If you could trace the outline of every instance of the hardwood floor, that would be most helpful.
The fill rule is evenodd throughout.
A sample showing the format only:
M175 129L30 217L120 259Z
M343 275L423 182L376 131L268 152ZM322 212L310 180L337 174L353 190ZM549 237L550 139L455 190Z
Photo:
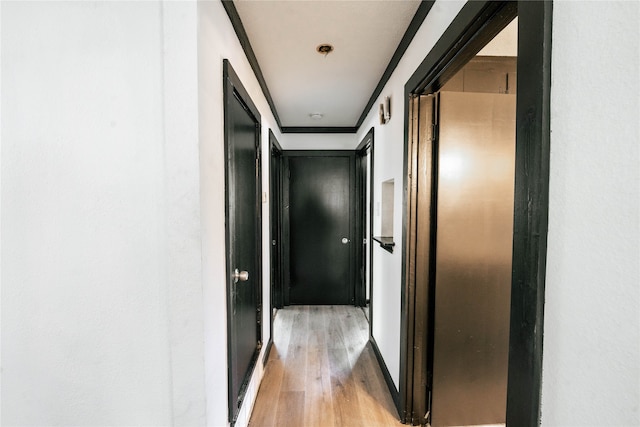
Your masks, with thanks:
M374 354L368 343L368 324L361 309L349 306L293 306L278 310L274 325L274 343L249 424L252 427L303 427L402 426Z

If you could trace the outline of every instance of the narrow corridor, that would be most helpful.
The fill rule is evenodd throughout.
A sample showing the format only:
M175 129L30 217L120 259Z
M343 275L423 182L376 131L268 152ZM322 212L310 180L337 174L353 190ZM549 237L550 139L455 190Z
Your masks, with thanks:
M253 427L280 426L303 427L356 426L402 426L398 419L397 412L374 354L368 341L368 323L361 308L349 306L291 306L278 311L274 324L274 343L249 425Z

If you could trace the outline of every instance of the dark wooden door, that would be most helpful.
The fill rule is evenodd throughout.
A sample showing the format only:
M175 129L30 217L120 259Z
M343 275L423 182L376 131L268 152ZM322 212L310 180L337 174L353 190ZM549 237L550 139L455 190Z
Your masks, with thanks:
M283 205L282 192L283 178L283 157L282 150L272 131L270 131L269 139L270 141L270 193L271 197L270 204L271 249L270 253L271 277L271 306L274 308L283 308L283 235L282 231L283 221L282 209Z
M260 164L260 118L256 110L232 69L225 60L225 138L226 164L226 213L227 269L228 337L229 397L229 413L230 421L234 421L239 411L246 387L261 347L260 309L261 297L261 255Z
M355 284L353 271L354 245L352 241L354 234L354 205L355 157L353 152L292 155L288 155L289 181L289 249L290 259L289 304L328 305L326 304L353 304Z

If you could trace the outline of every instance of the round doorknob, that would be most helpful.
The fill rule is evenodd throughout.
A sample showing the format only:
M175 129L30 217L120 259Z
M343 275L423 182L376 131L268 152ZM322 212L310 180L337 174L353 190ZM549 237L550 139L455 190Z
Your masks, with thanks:
M341 241L343 245L344 244L347 244L351 241L348 238L344 237L343 237Z
M236 267L232 275L233 280L234 278L234 283L236 283L239 281L247 281L249 278L249 273L246 271L239 271Z

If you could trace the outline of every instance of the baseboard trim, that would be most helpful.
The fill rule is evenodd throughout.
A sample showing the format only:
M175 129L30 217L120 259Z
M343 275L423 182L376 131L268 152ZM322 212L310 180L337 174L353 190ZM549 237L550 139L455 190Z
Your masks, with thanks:
M400 406L400 398L399 393L395 385L377 344L372 335L369 340L370 343L379 365L392 398L397 409L399 414L401 413Z
M271 336L267 344L264 355L263 354L263 359L262 361L263 367L266 366L267 362L269 358L270 352L272 348L273 344L273 340Z

